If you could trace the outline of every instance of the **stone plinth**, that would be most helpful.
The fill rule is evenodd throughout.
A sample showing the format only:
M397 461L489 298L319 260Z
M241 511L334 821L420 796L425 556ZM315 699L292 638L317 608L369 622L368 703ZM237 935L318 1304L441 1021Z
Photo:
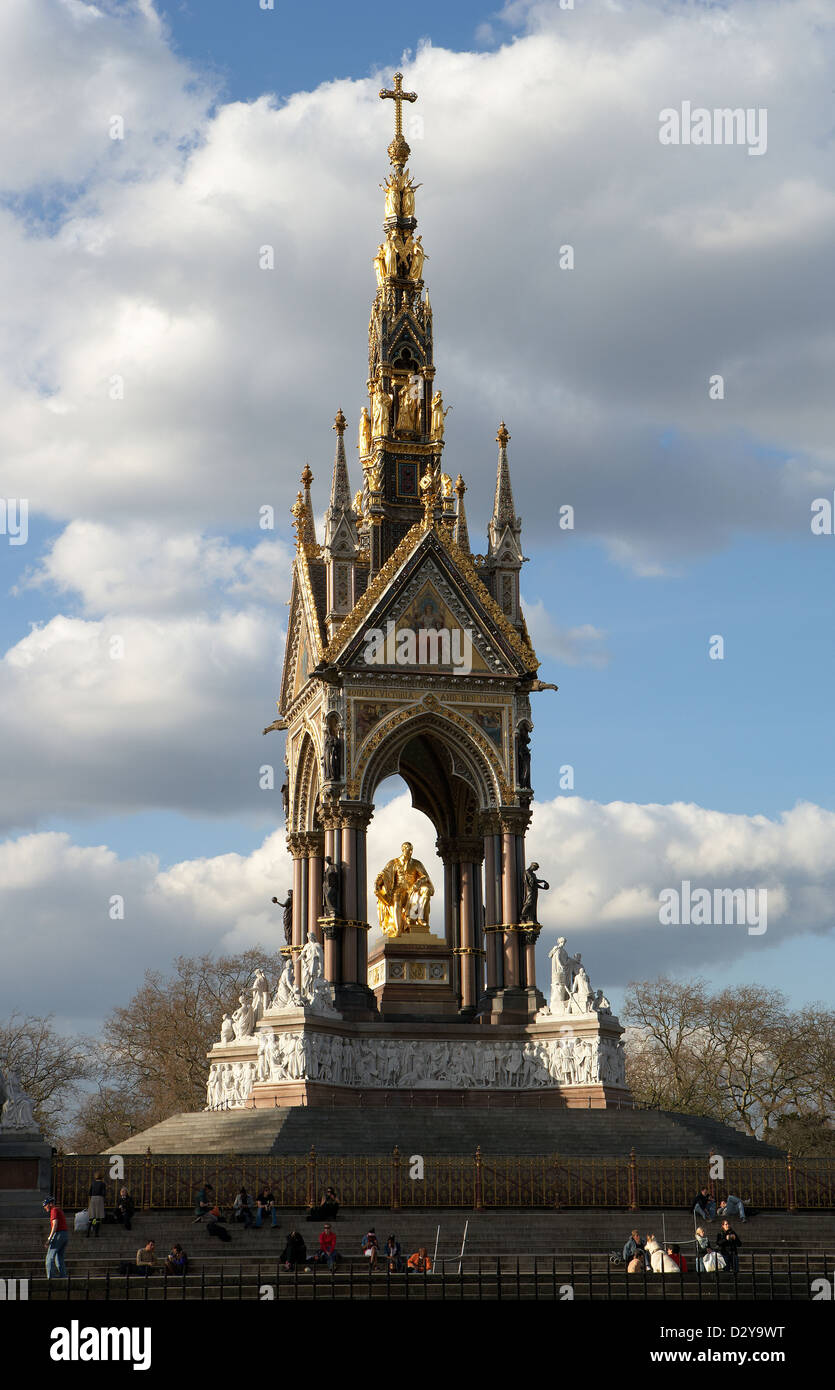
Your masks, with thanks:
M213 1048L210 1090L224 1107L240 1108L296 1105L443 1104L477 1107L530 1105L535 1108L603 1108L631 1103L624 1076L618 1020L589 1014L569 1023L553 1020L524 1025L483 1026L454 1019L419 1022L391 1019L365 1024L303 1008L269 1011L259 1023L256 1037L245 1044Z
M429 932L412 930L407 935L385 939L374 946L369 954L368 985L375 995L381 1015L386 1018L429 1017L440 1019L458 1016L458 999L453 987L452 974L453 952L444 939Z
M0 1134L0 1218L15 1216L27 1217L42 1216L42 1201L50 1194L52 1150L38 1131L9 1130L1 1129Z

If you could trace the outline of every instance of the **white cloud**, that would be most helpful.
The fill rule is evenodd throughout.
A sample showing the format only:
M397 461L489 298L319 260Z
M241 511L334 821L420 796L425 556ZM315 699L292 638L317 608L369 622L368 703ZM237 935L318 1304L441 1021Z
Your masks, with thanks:
M548 967L545 955L558 933L567 935L572 950L581 949L594 983L607 989L622 988L628 980L670 970L719 976L730 963L750 959L754 975L764 951L788 945L805 934L832 931L835 888L835 814L803 802L774 821L761 817L731 815L681 803L671 805L597 804L574 797L536 804L528 851L552 886L540 895L542 930L538 983L547 990ZM282 831L275 831L250 855L231 854L185 861L163 871L153 856L122 860L106 847L78 848L64 833L33 834L0 846L0 915L7 926L0 1016L37 989L39 1007L67 1012L70 1000L79 1017L88 1018L123 1000L146 968L167 968L177 953L241 949L256 942L273 947L282 941L280 913L269 901L273 894L283 897L292 875ZM679 885L686 878L695 886L768 888L768 934L749 937L744 926L662 928L658 921L658 892ZM432 906L434 930L443 930L443 878L430 825L402 793L379 809L369 829L368 860L370 878L409 838L433 877L437 891ZM114 893L125 898L125 921L110 921L107 907ZM45 968L50 960L60 960L60 970Z
M485 521L492 493L494 416L503 411L510 425L516 500L530 541L552 536L557 505L574 504L580 534L603 537L614 558L646 574L663 573L673 558L725 544L733 531L803 526L821 477L834 481L827 389L835 366L826 295L835 194L818 115L829 99L833 18L813 0L670 9L646 0L623 10L512 5L503 20L530 29L493 53L455 53L423 44L406 74L420 96L424 135L411 141L436 327L437 378L451 404L447 460L465 473L474 541ZM30 497L34 515L121 525L128 519L164 530L254 528L260 505L289 506L305 456L313 463L321 509L330 473L332 411L342 404L354 429L365 386L364 329L374 285L369 260L378 239L389 120L376 97L382 76L330 82L276 106L270 97L209 108L187 67L171 53L152 10L13 1L3 8L11 73L5 122L7 185L42 190L61 174L74 182L64 218L38 224L34 201L0 212L5 334L0 340L0 494ZM769 154L750 160L743 149L660 147L657 112L682 100L769 108ZM119 93L130 120L118 163L101 123ZM706 398L709 373L726 374L726 398L719 406ZM758 440L793 456L785 466L749 447ZM576 270L558 269L558 247L575 245ZM276 270L257 268L263 244L275 246ZM115 375L124 378L124 399L109 396ZM678 438L672 454L658 442L672 428ZM10 137L23 108L26 140Z
M35 825L43 815L97 815L160 808L214 816L235 811L258 818L270 814L279 791L259 791L259 767L274 765L276 790L283 780L282 745L276 734L262 740L261 729L273 719L280 669L280 636L274 615L254 607L208 615L144 617L130 614L94 621L59 616L39 627L11 648L0 663L0 720L4 729L4 756L0 765L0 806L6 828Z
M264 540L251 549L231 545L224 537L206 537L194 532L168 532L148 523L113 526L82 520L71 522L49 547L38 570L26 578L23 586L53 586L62 594L78 594L85 614L183 613L234 601L238 603L259 602L278 606L287 597L291 554L289 547L279 540Z
M554 623L548 608L542 599L532 602L523 596L523 609L534 649L540 659L549 658L570 665L581 665L604 666L608 660L607 652L600 646L606 634L589 623L571 628L563 628Z

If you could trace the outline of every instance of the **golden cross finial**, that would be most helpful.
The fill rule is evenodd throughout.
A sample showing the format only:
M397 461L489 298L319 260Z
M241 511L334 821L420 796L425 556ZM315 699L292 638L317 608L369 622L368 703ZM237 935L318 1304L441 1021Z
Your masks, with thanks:
M395 101L395 137L402 136L402 101L413 102L417 100L417 93L402 91L403 74L399 72L394 75L394 90L381 89L379 95L381 99L391 99Z
M395 166L403 167L410 153L410 149L402 134L402 102L407 101L411 103L417 101L417 93L404 91L402 87L403 75L399 71L394 77L394 90L381 89L378 96L382 99L392 99L395 103L395 136L388 149L391 161Z

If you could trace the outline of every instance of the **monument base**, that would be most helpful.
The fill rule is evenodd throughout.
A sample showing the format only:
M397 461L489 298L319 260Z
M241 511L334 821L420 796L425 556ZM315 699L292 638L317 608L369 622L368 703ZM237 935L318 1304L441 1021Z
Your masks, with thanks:
M621 1028L616 1019L591 1013L574 1017L549 1017L534 1022L486 1025L457 1017L416 1021L396 1017L368 1022L343 1019L332 1008L293 1007L267 1010L252 1038L214 1046L210 1052L209 1109L250 1108L301 1105L442 1105L483 1108L528 1105L537 1108L606 1108L630 1103L622 1056Z
M536 987L516 987L496 990L486 1002L484 1009L479 1012L485 1023L491 1024L524 1022L532 1022L545 1003L544 996Z
M43 1216L42 1205L44 1198L50 1194L52 1150L38 1131L2 1130L0 1134L0 1218Z
M413 1090L371 1088L365 1090L308 1081L277 1083L260 1083L254 1086L249 1106L254 1109L299 1106L335 1108L413 1107L471 1109L604 1109L631 1105L631 1096L622 1089L599 1084L547 1090L509 1090L441 1089L430 1084Z
M374 946L369 954L368 985L375 995L380 1014L385 1019L416 1018L440 1020L459 1016L459 1002L452 983L453 952L445 940L428 931L411 931L406 935L385 939Z

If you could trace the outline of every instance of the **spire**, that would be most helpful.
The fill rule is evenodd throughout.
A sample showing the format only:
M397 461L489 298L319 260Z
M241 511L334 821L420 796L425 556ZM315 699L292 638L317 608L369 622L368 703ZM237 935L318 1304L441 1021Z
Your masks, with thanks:
M499 533L508 525L513 526L516 521L507 451L507 445L510 435L502 419L496 438L499 445L497 476L493 514L491 524Z
M337 434L329 507L327 515L326 529L331 522L337 520L343 511L351 508L351 495L344 441L344 434L347 422L340 407L337 413L332 427Z
M356 552L358 545L355 515L353 511L349 477L345 450L344 437L347 421L340 407L337 413L332 427L337 435L329 508L326 514L324 541L324 548L330 551L337 549L343 554ZM339 533L340 537L338 544L335 539Z
M462 476L459 472L454 486L457 498L456 516L453 533L454 540L465 553L470 553L470 545L464 501L464 495L467 489Z
M372 260L377 284L368 327L368 397L359 419L359 455L363 470L363 537L371 576L385 563L406 527L430 516L442 504L438 465L442 457L445 410L435 377L431 312L423 274L428 257L419 234L415 208L417 184L407 164L411 152L403 134L403 102L415 102L417 93L404 91L402 73L395 74L392 89L380 90L380 97L395 103L395 133L388 149L390 165L382 188L385 200L381 241Z
M510 435L503 420L496 435L499 450L493 514L488 526L488 550L484 566L492 593L507 618L520 629L523 623L520 606L519 575L524 559L521 544L521 520L515 513L507 451L507 445Z
M294 528L296 532L296 550L303 550L307 555L315 554L318 550L310 489L314 476L307 462L300 478L305 492L300 490L292 510Z

